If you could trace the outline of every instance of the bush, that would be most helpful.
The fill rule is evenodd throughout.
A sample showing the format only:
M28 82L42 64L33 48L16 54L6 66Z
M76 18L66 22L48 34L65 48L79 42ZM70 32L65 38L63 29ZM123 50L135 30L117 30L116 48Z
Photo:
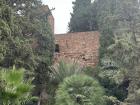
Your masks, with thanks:
M109 97L106 101L107 105L114 105L114 102L120 101L124 101L127 97L128 93L128 90L127 89L129 85L129 80L126 78L129 78L125 75L127 75L127 70L122 68L119 68L118 70L117 66L111 65L113 64L111 63L107 63L107 64L103 64L103 67L96 66L98 67L95 68L87 67L82 70L87 74L87 75L95 78L99 81L101 85L104 89L106 94L106 97ZM110 97L114 97L115 100L116 98L116 101L112 100L112 98L110 100ZM108 64L112 64L110 65L106 65Z
M60 84L58 90L56 92L56 104L54 105L105 105L104 98L103 100L104 91L103 89L96 80L88 76L84 75L80 74L82 75L74 75L70 77L65 78L63 82L63 83Z
M80 67L77 63L73 61L69 62L64 62L63 60L59 62L57 62L59 63L51 67L52 74L52 78L56 81L55 82L59 83L63 81L63 79L70 76L74 74L81 74L82 73L82 69Z
M98 79L100 83L105 89L106 94L107 96L111 96L115 97L120 101L124 101L127 96L128 92L127 87L128 89L129 83L128 79L127 81L125 74L126 76L126 72L125 69L120 69L112 70L106 69L108 70L104 69L101 69L101 73L100 71Z
M87 75L98 79L98 75L99 75L101 69L99 68L101 67L97 67L99 66L92 68L94 67L89 66L85 67L81 70Z
M58 87L59 83L63 82L63 81L65 78L75 74L80 74L82 73L82 69L80 67L77 63L73 61L68 61L66 62L62 60L60 61L56 64L51 67L51 72L50 76L51 80L49 81L47 85L48 85L47 92L48 90L48 101L47 105L54 105L55 99L54 100L55 94L55 92Z
M25 81L24 73L24 69L20 69L16 70L14 67L12 70L6 70L4 69L0 70L0 105L24 105L32 99L36 99L36 97L32 97L31 94L32 90L34 86L34 85L31 84L32 80L33 79L26 79Z

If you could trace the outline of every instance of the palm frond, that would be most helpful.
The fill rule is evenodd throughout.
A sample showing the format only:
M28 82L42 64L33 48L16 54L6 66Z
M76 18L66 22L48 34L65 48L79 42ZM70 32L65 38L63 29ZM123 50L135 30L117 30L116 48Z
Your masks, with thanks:
M64 62L63 60L61 61L57 64L52 66L51 68L50 66L52 73L52 78L54 78L54 80L58 82L62 82L64 78L68 77L74 74L81 74L82 72L82 68L75 62L70 61L72 62Z

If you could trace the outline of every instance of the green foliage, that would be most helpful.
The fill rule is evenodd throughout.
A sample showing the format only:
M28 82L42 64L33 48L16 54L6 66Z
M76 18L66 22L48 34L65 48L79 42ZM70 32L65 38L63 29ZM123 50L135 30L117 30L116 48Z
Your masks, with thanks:
M107 105L121 105L121 102L116 98L112 96L106 96L103 98L105 98Z
M139 56L140 56L138 52L139 52L139 47L136 45L134 43L132 39L132 33L127 33L125 34L120 37L116 37L115 42L115 43L111 45L108 49L110 52L111 56L114 60L116 62L120 65L118 66L124 67L128 69L131 69L137 65L139 61Z
M140 58L139 51L139 47L137 44L137 37L135 36L139 35L139 26L140 20L139 16L140 16L139 4L138 0L112 0L97 0L98 4L101 4L97 7L100 8L99 15L101 12L101 18L99 18L101 25L99 23L99 28L102 33L101 34L101 44L100 57L102 58L107 56L107 57L111 58L113 62L115 62L118 66L120 68L126 68L126 74L124 75L122 70L116 73L115 78L114 77L110 80L114 79L118 83L125 82L123 83L122 87L126 90L128 88L128 98L125 100L129 99L132 101L130 102L127 101L128 103L134 105L134 104L138 105L140 103L136 102L135 92L139 87L137 83L138 83L137 78L140 77L135 75L137 75L139 70L138 69L136 70L138 64L139 66L139 56ZM109 75L113 73L111 72L113 71L102 74L103 77L107 73L107 77L109 77ZM104 35L110 35L110 38L108 38ZM125 81L123 81L123 78L121 77L125 77ZM131 99L133 97L135 97L133 101ZM111 43L109 42L111 38ZM117 91L117 89L113 90L116 91ZM134 73L138 72L137 73L137 74ZM127 84L127 86L124 85ZM133 88L136 87L138 87L137 88ZM129 89L128 87L129 85Z
M140 50L138 45L136 44L135 43L134 39L132 38L133 34L131 33L127 34L125 34L122 36L116 39L114 44L109 47L110 55L111 53L112 57L116 63L117 62L121 67L127 68L127 72L128 72L126 76L125 76L128 81L132 81L129 84L128 91L128 95L126 100L125 101L128 105L128 103L133 105L136 104L134 105L139 105L138 97L139 97L137 93L138 89L140 88L139 85L139 70L140 72L139 66L138 66L140 62L139 60L140 56L139 52Z
M102 105L106 105L103 99L104 92L102 87L101 87L97 81L97 80L94 79L85 75L73 75L73 76L65 78L63 82L60 84L58 89L56 93L56 104L54 105L98 105L96 104Z
M94 3L96 3L97 12L98 12L97 16L98 20L97 18L99 29L100 34L101 32L100 41L100 62L106 55L107 51L107 47L111 45L113 43L114 33L113 33L116 28L117 24L116 17L117 13L116 12L117 7L116 4L116 0L98 0Z
M52 78L54 78L56 82L57 81L59 83L63 81L64 79L65 78L75 74L81 74L82 72L82 68L80 68L80 66L75 62L64 62L63 60L61 61L57 64L51 67L52 74Z
M14 65L17 67L23 67L30 70L34 70L33 69L36 65L34 58L33 49L32 51L31 43L31 39L29 38L24 37L21 31L19 23L18 25L17 23L19 19L20 21L21 17L18 17L20 18L15 20L13 19L17 17L15 16L14 15L14 11L13 13L12 8L7 5L5 4L7 3L3 3L1 7L0 6L1 14L0 27L1 31L0 32L0 44L1 42L0 51L1 58L0 61L0 66L2 67L6 67L6 68L10 67Z
M126 70L121 69L119 70L107 70L101 69L103 70L99 73L99 77L98 77L101 84L105 89L106 93L107 96L111 96L116 97L117 100L122 101L127 97L128 91L127 89L129 85L129 81L125 78L127 78L126 74L127 76Z
M32 98L31 93L34 87L35 86L31 84L32 80L31 78L29 79L25 79L25 70L23 69L18 69L18 70L14 68L9 70L5 69L1 69L0 74L0 89L1 87L0 94L0 101L1 105L24 105L28 102L33 99L35 99L35 97L33 97Z
M99 69L101 68L97 66L93 68L93 67L88 66L83 68L82 67L82 71L87 75L91 77L97 78L98 80L98 76L99 74L101 69Z
M107 104L108 105L112 105L116 104L114 102L122 101L127 97L128 91L127 89L129 85L127 70L125 69L120 69L115 67L115 65L113 68L113 65L109 66L105 64L103 65L105 66L101 67L91 68L88 67L83 69L86 74L97 79L101 85L101 86L105 88L104 89L106 94L106 99L105 97ZM112 97L117 101L112 100L111 96Z
M121 68L113 61L111 59L105 58L106 59L102 59L102 64L101 62L102 67L100 67L100 71L98 75L98 78L101 84L105 89L107 97L107 102L110 102L107 104L112 105L114 105L114 101L116 102L119 101L117 102L125 100L128 94L128 90L127 89L129 85L128 74L128 70L123 68ZM110 96L111 97L115 97L113 98L117 100L116 101L114 100L112 100L112 98L110 100Z
M90 25L91 27L92 22L96 22L96 24L93 24L93 27L97 26L97 28L99 31L101 35L100 36L100 62L101 70L96 70L95 68L95 75L97 72L96 78L98 78L108 94L109 98L107 99L112 100L110 97L111 95L122 101L127 97L124 104L140 105L139 104L139 96L138 94L140 85L139 84L139 76L140 52L139 42L137 42L139 36L140 22L140 4L139 0L95 0L90 5L89 1L80 2L80 1L76 0L75 4L74 5L73 12L69 27L71 32L80 31L90 31L88 30L90 29L86 27ZM94 77L92 69L88 69L90 70L86 73ZM82 3L86 3L84 2L89 3L89 4L84 7L86 8L83 8ZM89 21L85 20L91 16L92 14L92 19L88 19ZM84 15L84 10L86 10L87 15ZM89 25L88 22L90 22L91 24ZM124 68L125 69L120 69L120 68ZM117 103L113 103L111 104L115 104ZM89 10L91 9L92 11ZM127 90L128 87L128 91ZM127 95L128 92L128 96Z
M66 77L70 77L70 76L75 74L79 74L83 73L82 70L76 62L70 61L66 62L62 60L57 63L59 64L56 64L50 67L51 71L50 76L50 82L49 80L47 84L48 88L47 87L48 95L48 100L47 104L50 105L54 105L55 101L54 96L55 98L55 91L57 90L59 83L63 82L63 81Z
M49 67L52 63L53 54L54 50L53 34L50 28L47 18L50 13L50 11L43 11L42 9L42 5L40 0L1 0L0 3L0 66L6 68L12 67L14 65L18 68L25 68L26 70L30 70L35 76L35 78L33 82L36 86L35 90L32 94L39 96L44 92L46 94L47 87L46 86L48 80L49 82Z
M115 62L110 59L106 58L104 59L102 59L102 64L101 62L102 67L99 68L100 70L99 74L97 75L101 78L108 78L108 80L109 80L116 83L117 84L121 84L123 82L124 78L126 78L128 74L126 73L128 73L127 69L121 68L117 65L116 64Z
M140 20L139 18L140 14L139 5L139 1L137 0L113 0L93 0L95 1L91 3L91 0L83 0L85 1L80 0L76 0L73 4L74 4L73 10L73 14L71 16L69 27L70 32L89 31L94 30L98 30L100 33L101 34L100 39L100 61L105 57L108 52L107 49L110 45L114 43L114 38L116 34L116 36L120 36L124 33L127 32L131 32L133 35L132 40L136 42L136 35L139 34L139 30L140 24L139 26Z
M100 46L101 44L100 51L100 60L106 56L107 56L108 51L107 49L110 45L114 43L114 40L115 36L121 36L126 33L129 32L132 34L132 39L136 44L136 34L138 33L139 27L139 23L140 21L139 16L140 11L139 10L139 5L138 0L119 0L98 0L94 2L97 4L97 8L98 14L97 13L99 30L101 34L100 41Z
M96 13L95 9L92 8L91 0L75 0L77 1L73 2L73 13L71 13L71 17L69 25L69 31L72 32L77 32L97 30L98 25L97 27L96 17Z

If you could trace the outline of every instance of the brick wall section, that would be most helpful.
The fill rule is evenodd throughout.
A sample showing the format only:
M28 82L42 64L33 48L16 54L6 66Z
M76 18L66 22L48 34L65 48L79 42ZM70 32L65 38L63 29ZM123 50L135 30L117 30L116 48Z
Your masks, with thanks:
M55 53L55 62L57 62L62 59L67 60L72 59L78 62L80 65L85 66L93 66L97 65L98 61L99 51L98 52L99 48L99 33L97 32L93 32L94 31L90 32L81 32L73 33L63 34L59 34L55 35L55 43L59 45L60 52L59 53Z

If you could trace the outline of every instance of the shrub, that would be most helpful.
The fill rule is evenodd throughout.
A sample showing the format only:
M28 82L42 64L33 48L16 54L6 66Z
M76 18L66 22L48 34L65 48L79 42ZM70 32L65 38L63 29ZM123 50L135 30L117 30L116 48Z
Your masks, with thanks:
M14 67L12 70L8 70L2 69L0 72L0 105L23 105L30 101L32 99L37 98L31 96L31 92L34 86L31 84L32 80L28 79L25 80L24 77L24 69L20 69L16 70Z
M98 79L98 75L99 75L101 69L99 69L101 68L97 66L95 67L94 67L89 66L85 67L81 70L87 75Z
M49 81L47 85L48 85L47 92L48 90L48 101L47 105L54 105L55 101L55 92L58 87L59 83L61 83L64 79L65 78L75 74L80 74L82 73L82 69L80 67L77 63L73 61L68 61L66 62L62 60L60 61L56 64L52 66L51 67L51 72L50 76L51 80Z
M52 75L52 79L53 77L55 81L59 83L60 82L62 82L64 78L68 77L74 74L81 74L82 73L82 69L80 67L77 63L73 61L69 62L64 62L63 60L59 62L57 62L59 63L51 67Z
M105 89L106 95L108 96L112 96L116 98L120 101L126 100L124 99L127 97L128 91L127 89L129 85L129 81L127 80L126 73L127 73L125 69L119 69L113 70L105 69L101 69L101 71L98 76L99 76L98 79L100 83Z
M105 105L104 98L103 100L104 91L97 81L94 79L88 76L84 75L80 74L82 75L73 75L70 77L65 78L63 82L63 83L60 84L58 90L56 92L56 104L54 105Z

